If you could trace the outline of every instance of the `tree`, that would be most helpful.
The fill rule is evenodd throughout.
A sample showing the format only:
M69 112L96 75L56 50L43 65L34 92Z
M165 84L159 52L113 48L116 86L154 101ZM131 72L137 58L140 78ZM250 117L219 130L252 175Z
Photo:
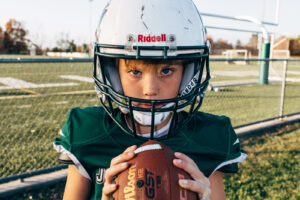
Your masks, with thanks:
M207 36L207 38L205 39L209 40L210 44L210 54L216 55L218 54L222 54L223 51L227 49L231 49L233 48L232 44L230 44L225 40L219 39L215 42L211 36Z
M228 49L232 49L233 48L232 45L227 42L227 41L222 39L218 39L216 42L214 42L212 46L213 46L212 51L213 54L222 54L223 51Z
M72 41L68 41L69 45L69 48L70 52L76 52L76 43L75 45L74 40L70 40Z
M290 55L295 56L299 56L300 54L300 39L296 38L290 38L289 45Z
M58 48L59 47L54 47L54 49L53 47L51 51L56 52L62 52L62 49Z
M23 53L27 52L27 38L26 40L27 30L26 32L22 25L22 24L14 19L10 19L5 25L6 31L5 29L4 38L4 42L3 40L4 47L8 54L9 53Z
M242 44L240 40L237 40L236 43L235 48L237 49L242 48Z
M2 27L0 27L0 53L4 51L4 33L2 29Z
M70 52L70 45L69 34L67 33L60 33L60 35L59 35L56 43L57 47L57 49L61 49L61 51L68 52Z

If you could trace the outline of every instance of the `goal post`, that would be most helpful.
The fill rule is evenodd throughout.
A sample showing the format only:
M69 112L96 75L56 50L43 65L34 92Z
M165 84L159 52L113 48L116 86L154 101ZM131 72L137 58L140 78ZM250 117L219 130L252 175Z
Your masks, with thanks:
M246 49L228 49L230 50L226 50L222 53L226 58L227 59L242 58L247 59L248 57L248 50ZM226 65L227 64L233 63L239 65L245 65L249 63L246 61L236 61L232 62L226 61Z

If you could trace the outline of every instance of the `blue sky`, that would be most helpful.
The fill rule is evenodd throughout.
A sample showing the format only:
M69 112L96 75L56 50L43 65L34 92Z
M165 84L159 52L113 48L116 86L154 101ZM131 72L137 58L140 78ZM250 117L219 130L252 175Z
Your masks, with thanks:
M52 47L56 45L56 41L64 35L68 34L69 39L74 39L77 44L93 41L94 37L94 31L97 25L99 17L103 9L106 4L107 0L95 0L91 1L87 0L0 0L0 26L4 28L5 23L11 18L21 21L29 32L29 38L36 43L44 47L48 46ZM246 15L254 17L260 20L274 22L275 18L276 0L207 0L194 0L200 12L220 14L230 16ZM267 30L274 33L277 37L282 34L297 38L300 34L300 26L298 21L300 18L300 0L281 0L279 12L279 27L266 26ZM258 26L245 22L238 22L203 16L204 25L215 26L224 26L234 28L245 28L253 30L259 30ZM250 33L246 33L208 29L208 35L210 35L215 39L221 38L233 43L240 39L244 44L248 41L251 35Z

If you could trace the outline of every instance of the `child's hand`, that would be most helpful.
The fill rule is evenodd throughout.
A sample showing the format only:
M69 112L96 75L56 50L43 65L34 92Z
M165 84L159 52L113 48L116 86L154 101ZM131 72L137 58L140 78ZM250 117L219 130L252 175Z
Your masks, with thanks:
M117 185L113 183L112 184L113 177L123 171L129 167L127 160L128 161L134 157L134 152L133 152L137 147L136 145L129 147L123 152L123 153L116 157L111 160L110 168L108 168L105 172L105 181L102 193L102 200L109 200L110 198L110 194L114 192L117 188Z
M179 184L181 187L195 192L198 193L200 199L203 200L209 200L211 191L209 179L200 171L198 167L193 160L184 154L182 153L176 152L175 155L176 159L173 160L173 164L177 167L182 169L188 173L193 178L192 180L182 179L179 180Z

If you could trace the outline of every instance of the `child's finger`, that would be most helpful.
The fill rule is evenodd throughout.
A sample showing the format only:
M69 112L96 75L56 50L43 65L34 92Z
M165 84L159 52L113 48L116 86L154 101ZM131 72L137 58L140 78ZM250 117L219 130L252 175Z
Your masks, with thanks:
M198 180L202 180L202 179L206 180L206 179L208 180L206 176L200 171L198 167L192 159L185 155L181 153L175 153L175 156L180 159L174 159L173 162L175 166L180 168L187 172L188 173L194 178L192 179Z
M190 190L197 193L201 199L209 200L210 198L211 188L210 190L210 185L206 185L208 184L205 182L193 180L184 179L180 179L179 181L179 185L183 188Z
M108 200L110 199L109 195L114 192L117 188L117 185L115 184L104 184L104 186L102 192L102 198L100 199L104 200Z
M175 152L174 154L176 158L178 158L186 161L190 163L194 163L192 164L196 165L194 161L189 157L183 153L179 152Z
M124 153L127 152L134 151L137 147L138 146L134 145L129 147L124 151Z
M133 146L132 146L126 149L123 153L116 157L111 160L111 162L110 166L116 165L116 164L127 161L134 157L134 153L133 151L138 147L135 145Z
M114 176L115 176L121 172L128 168L129 164L126 162L125 162L112 166L105 171L105 182L109 184L111 184Z

